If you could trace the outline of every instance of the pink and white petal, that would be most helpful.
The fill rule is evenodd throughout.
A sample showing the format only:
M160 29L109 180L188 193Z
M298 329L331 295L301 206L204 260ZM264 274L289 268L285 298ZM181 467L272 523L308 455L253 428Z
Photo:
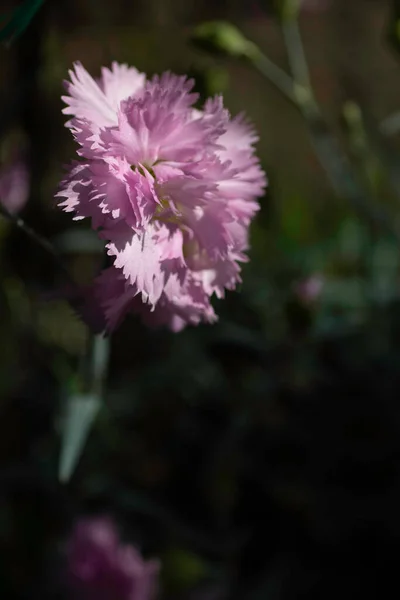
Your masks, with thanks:
M217 317L210 302L209 296L204 288L202 282L197 282L191 275L185 287L185 293L175 297L172 301L173 313L189 324L196 325L201 322L212 323L217 322Z
M137 292L141 294L143 302L147 302L154 307L161 295L165 281L165 275L161 267L161 251L154 228L155 227L149 226L146 231L139 234L131 230L131 236L127 239L126 228L119 233L116 227L109 232L112 236L112 240L107 246L108 254L115 257L114 262L115 267L121 270L124 276L130 283L136 287Z
M221 154L225 160L231 159L231 153L242 150L253 150L253 146L259 139L257 134L253 125L246 120L245 115L242 113L235 117L226 124L226 131L221 136L218 141L225 148L217 153Z
M229 161L232 166L238 173L247 172L254 164L258 164L258 158L254 154L254 149L242 149L238 147L232 148L229 152L223 151L216 151L221 161Z
M129 222L133 228L139 231L148 225L148 224L153 217L157 208L160 206L160 201L157 195L154 184L154 178L143 166L140 173L137 169L133 171L131 168L125 169L124 178L126 189L129 199L131 210L134 216L134 220L130 218Z
M78 220L91 217L93 229L109 227L111 222L119 217L120 209L124 201L128 201L124 186L109 174L107 163L74 163L68 175L61 183L60 189L56 194L56 198L65 198L58 205L66 212L75 212L74 220Z
M102 142L108 149L109 154L113 155L124 156L130 164L136 166L140 164L153 164L156 160L165 158L161 148L162 144L168 140L171 135L176 133L176 129L180 129L181 125L176 122L182 119L156 104L145 104L130 98L122 103L118 115L118 126L108 128L101 133Z
M225 133L219 138L218 143L223 147L216 150L216 153L222 161L230 161L232 168L237 171L234 177L221 179L220 189L229 197L239 197L243 195L247 197L256 197L262 195L267 182L265 175L259 164L258 158L254 155L254 144L258 141L258 137L252 125L247 122L242 113L229 122Z
M170 179L162 183L156 184L156 190L159 197L167 200L175 206L181 207L183 213L189 212L196 207L205 205L208 201L212 201L213 197L217 191L217 186L214 182L189 176L178 176Z
M221 119L223 114L220 102L210 103L200 118L193 119L191 107L193 100L192 95L188 93L188 87L185 78L167 75L165 87L162 80L156 78L145 85L144 90L135 97L128 98L121 103L118 118L118 126L107 133L110 151L124 155L131 164L145 163L151 164L159 160L186 162L200 159L207 149L212 150L218 147L216 141L225 130Z
M260 172L255 172L253 177L246 178L246 174L243 173L236 176L231 179L227 179L223 180L218 183L218 188L221 195L222 196L227 199L238 199L242 198L251 200L255 198L263 195L265 189L266 181L264 175L260 168Z
M174 314L174 307L166 298L164 293L155 307L150 307L148 303L144 303L137 291L136 287L129 284L119 270L112 267L101 273L96 282L96 292L104 312L104 320L108 331L112 331L116 329L127 315L132 312L140 316L144 323L150 327L155 328L162 326L166 326L175 331L181 330L188 322Z
M224 108L222 95L218 95L213 98L209 98L205 103L200 119L204 122L203 123L212 134L212 140L215 144L215 148L217 149L221 147L220 142L221 136L223 136L227 130L229 123L229 111Z
M202 128L197 124L186 123L186 116L184 112L175 113L167 106L160 105L157 100L153 100L147 94L143 102L137 103L133 100L130 105L125 103L128 112L127 117L134 132L137 137L134 141L136 154L131 151L132 163L136 164L139 162L151 164L158 160L178 161L191 159L193 155L198 154L204 135ZM125 132L127 131L122 117L120 127L126 145L127 135L129 140L134 134Z
M249 246L249 220L243 219L236 220L229 223L226 226L229 232L230 238L232 244L231 251L232 252L240 254L248 250Z
M251 221L255 215L260 209L260 204L255 200L248 200L238 198L240 199L230 199L227 205L227 209L234 218L235 222L238 222L241 226L247 229Z
M211 260L218 260L227 256L229 250L233 243L228 226L234 220L232 216L226 209L223 204L211 203L206 207L198 206L191 210L184 209L184 220L191 230L200 247L200 251L205 251Z
M184 236L182 231L175 223L165 223L159 229L155 237L156 242L160 249L162 268L166 276L166 281L171 273L177 274L179 279L181 277L180 273L186 266L183 252Z
M75 212L74 220L79 220L84 218L93 216L90 205L90 198L93 191L93 187L92 183L90 165L85 163L73 163L67 177L61 182L59 191L55 194L56 198L62 198L65 200L59 201L59 206L66 212Z
M140 231L151 219L158 204L151 176L145 176L138 173L134 174L127 163L121 159L115 158L107 158L102 161L93 161L85 166L84 163L74 168L57 195L67 199L60 206L68 212L73 211L77 212L77 218L91 217L93 228L101 227L107 229L113 226L113 222L124 219L129 226Z
M226 289L231 290L235 289L236 285L241 282L240 272L241 270L240 266L233 257L232 254L228 259L216 261L211 268L199 272L194 275L195 279L200 280L207 294L211 296L214 292L218 298L224 298Z
M150 221L158 204L158 200L155 193L152 178L149 174L142 175L138 172L133 172L124 159L107 157L102 161L92 162L93 184L98 193L97 200L100 200L99 205L103 213L109 213L113 219L123 219L132 228L139 231Z
M208 297L203 288L201 282L194 281L189 271L187 275L185 282L181 282L178 276L171 276L166 285L160 300L150 318L148 314L143 315L146 322L155 324L168 326L171 330L176 332L182 330L187 324L196 325L202 322L214 323L217 319Z
M199 120L184 122L174 118L167 132L166 127L160 127L154 141L159 147L159 158L167 158L172 161L192 161L200 158L203 153L205 147L212 147L213 141L219 136L203 126L204 122Z
M155 163L152 168L155 175L157 181L159 185L169 180L174 178L183 176L184 172L183 170L186 166L186 164L170 162Z
M124 179L124 166L120 160L113 160L92 162L91 166L92 180L94 191L91 200L92 203L96 205L101 213L110 217L112 225L112 220L120 220L122 217L128 221L133 219L131 206ZM103 228L107 225L103 223Z
M190 163L185 170L185 174L200 179L204 182L208 182L209 185L213 185L213 190L220 181L229 180L238 174L237 170L232 168L230 161L223 162L214 154L209 154L204 156L196 163Z
M156 75L146 84L144 92L152 98L156 100L159 105L165 106L171 111L175 112L188 110L199 98L199 94L191 92L195 83L193 79L189 79L185 76L179 76L169 72L165 72L160 76Z
M219 139L224 132L229 118L229 113L223 106L223 98L218 96L213 99L209 99L205 104L204 110L196 112L192 109L185 114L185 121L180 128L181 133L179 136L179 130L177 126L171 135L162 146L163 151L169 160L178 161L198 160L203 159L209 153L213 153L220 148Z
M102 144L107 148L107 154L111 156L117 156L124 157L131 165L136 166L141 163L152 163L153 159L148 150L148 143L149 133L142 114L140 114L134 105L135 118L133 123L130 122L132 115L121 109L118 112L118 126L110 127L103 130L100 135ZM126 101L123 105L127 105Z
M79 61L74 64L74 70L69 71L71 81L66 81L65 85L69 95L61 98L68 106L62 110L64 114L74 116L81 119L87 119L95 128L99 128L116 124L117 120L117 114L113 107L98 84L86 70Z
M99 81L99 85L112 108L117 113L121 102L129 97L133 96L143 89L146 81L146 77L144 73L140 73L136 68L130 67L126 64L119 64L114 61L111 66L111 69L103 67L101 77Z
M151 327L166 326L174 332L178 332L188 325L197 325L201 322L214 323L217 319L208 297L203 288L201 282L194 281L189 274L188 281L182 284L177 276L171 277L165 290L154 308L143 302L135 286L130 285L119 271L113 267L103 271L95 282L95 292L98 304L102 306L107 330L110 332L116 329L130 312L138 314L147 325Z
M75 139L81 147L77 152L78 155L88 160L101 158L105 153L105 148L100 137L98 129L90 122L86 119L73 118L67 123Z

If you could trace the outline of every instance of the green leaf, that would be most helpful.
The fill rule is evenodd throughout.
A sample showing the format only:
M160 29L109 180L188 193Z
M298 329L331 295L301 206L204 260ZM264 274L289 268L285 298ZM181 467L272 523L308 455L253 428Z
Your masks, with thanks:
M15 9L7 23L0 31L0 41L9 45L25 30L36 13L44 2L44 0L25 0L22 4ZM0 15L0 23L7 18L3 15Z
M69 397L67 401L66 412L62 429L61 451L59 465L59 480L64 483L69 480L78 462L92 425L97 415L101 403L99 397L93 394L77 394Z

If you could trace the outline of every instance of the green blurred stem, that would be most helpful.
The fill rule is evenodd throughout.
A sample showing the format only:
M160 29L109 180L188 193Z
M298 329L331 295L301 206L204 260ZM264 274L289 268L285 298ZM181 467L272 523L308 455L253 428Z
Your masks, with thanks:
M308 66L300 33L297 16L284 19L282 23L282 31L288 55L291 70L295 80L295 85L305 90L311 91L312 89Z
M257 52L255 56L250 59L252 63L261 73L265 77L281 92L293 103L297 105L297 101L294 87L294 83L291 77L288 75L279 67L265 55L261 52Z
M279 75L280 84L284 82L283 86L277 84L271 76L276 70L271 68L271 61L261 53L251 58L252 64L277 86L299 109L307 124L314 149L317 157L337 195L346 199L357 211L362 213L373 224L378 224L400 240L400 232L390 215L386 211L376 207L373 201L365 199L367 194L354 175L350 162L333 135L322 114L313 92L306 58L300 32L296 13L285 15L282 21L282 29L293 79L282 71Z

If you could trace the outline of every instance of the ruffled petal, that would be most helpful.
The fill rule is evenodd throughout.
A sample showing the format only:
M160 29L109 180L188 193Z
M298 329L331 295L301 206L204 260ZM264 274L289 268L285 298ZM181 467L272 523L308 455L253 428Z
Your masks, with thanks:
M123 226L119 229L115 228L112 232L113 237L113 241L107 244L108 254L114 257L114 264L116 268L121 269L122 273L131 285L135 286L136 294L141 294L143 302L149 303L153 308L161 296L165 281L165 275L161 266L162 251L158 242L158 237L156 229L150 225L143 233L136 233Z
M61 98L68 106L62 110L64 114L71 115L80 119L84 119L93 124L94 127L99 128L116 123L117 119L117 113L99 85L86 70L79 61L74 64L74 69L69 71L71 81L66 81L65 86L69 95Z
M99 81L99 85L112 108L117 113L120 103L127 98L136 94L143 88L146 80L145 74L139 72L136 68L123 64L119 64L114 61L110 69L103 67L101 77Z

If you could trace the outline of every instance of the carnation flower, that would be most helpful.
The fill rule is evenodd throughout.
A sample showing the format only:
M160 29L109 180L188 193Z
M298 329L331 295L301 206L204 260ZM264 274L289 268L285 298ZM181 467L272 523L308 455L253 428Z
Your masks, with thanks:
M220 97L207 100L201 110L193 108L198 96L192 92L194 81L168 73L148 79L135 69L113 63L111 70L103 68L101 78L95 81L80 64L76 63L66 86L68 93L63 99L67 105L63 112L72 117L67 124L79 145L78 154L82 159L73 164L57 195L63 210L74 213L74 219L90 218L92 225L99 233L114 264L101 273L95 284L94 293L101 305L108 330L114 329L129 311L139 312L148 324L164 324L177 331L189 323L213 322L217 319L209 298L214 295L222 299L226 289L233 289L240 280L240 263L247 260L249 223L259 208L257 200L263 193L266 183L265 176L254 153L254 143L258 140L254 130L241 115L231 119Z
M83 519L76 524L67 546L67 571L69 585L78 598L84 600L153 600L159 568L158 562L153 560L145 562L139 553L133 546L121 544L117 531L113 522L105 517L95 519Z

